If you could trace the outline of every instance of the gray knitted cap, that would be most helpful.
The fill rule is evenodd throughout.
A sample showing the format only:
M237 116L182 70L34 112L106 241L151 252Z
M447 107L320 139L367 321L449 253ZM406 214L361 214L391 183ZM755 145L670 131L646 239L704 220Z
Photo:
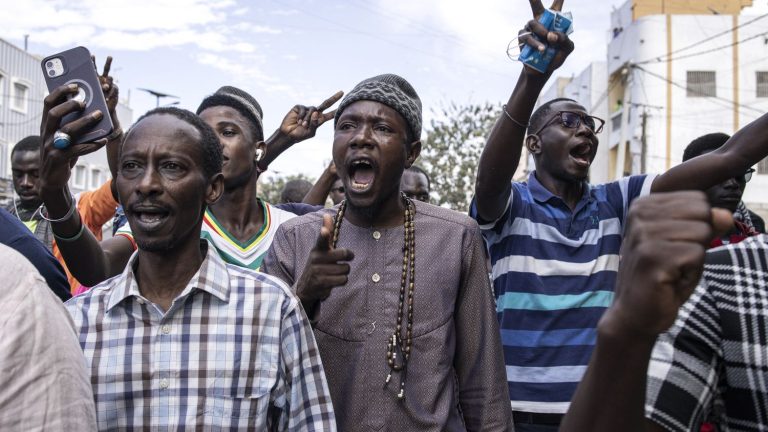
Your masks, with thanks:
M334 126L344 109L356 101L365 100L375 101L388 106L398 112L407 122L415 140L419 140L421 136L422 120L422 104L414 88L403 78L394 74L384 74L364 80L355 86L342 100L335 114Z
M248 93L235 87L229 86L223 86L217 90L214 94L207 97L202 101L196 112L198 115L204 110L213 106L228 106L235 109L256 125L259 132L263 135L263 113L261 108L257 101Z

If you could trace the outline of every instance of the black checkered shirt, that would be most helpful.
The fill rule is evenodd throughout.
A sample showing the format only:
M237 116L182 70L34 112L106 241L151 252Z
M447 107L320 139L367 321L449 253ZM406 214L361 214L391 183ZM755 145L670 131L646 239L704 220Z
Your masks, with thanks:
M717 422L719 431L768 431L768 236L760 235L737 243L715 249L709 252L702 280L690 298L683 306L674 325L657 340L649 367L646 403L646 416L671 431L695 431L708 414Z

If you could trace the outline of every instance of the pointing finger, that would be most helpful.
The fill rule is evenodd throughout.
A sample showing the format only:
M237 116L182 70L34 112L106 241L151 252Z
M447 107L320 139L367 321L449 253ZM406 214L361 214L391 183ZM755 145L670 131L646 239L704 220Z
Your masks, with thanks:
M103 67L102 77L108 77L111 68L112 58L111 56L108 56L105 62L104 69Z
M564 2L564 0L554 0L550 8L551 9L555 11L562 11L562 7Z
M335 109L327 113L323 114L319 122L319 125L323 124L325 122L334 118L337 110Z
M542 0L529 0L532 12L534 17L538 18L540 15L544 13L544 9L545 9L541 1Z
M319 105L317 106L317 110L319 111L323 111L327 109L333 105L338 101L340 100L344 93L343 91L338 91L333 95L329 98L324 101Z
M316 250L327 251L331 251L331 238L333 226L333 221L331 215L323 215L323 225L320 230L320 231L315 247Z

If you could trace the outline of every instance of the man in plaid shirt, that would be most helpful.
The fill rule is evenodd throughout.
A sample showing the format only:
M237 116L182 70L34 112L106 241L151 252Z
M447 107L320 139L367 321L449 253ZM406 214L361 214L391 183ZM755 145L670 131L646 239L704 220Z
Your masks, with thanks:
M712 418L720 431L768 431L768 301L768 237L761 235L705 252L711 238L728 230L734 224L728 209L710 209L705 195L699 192L679 192L653 195L636 202L632 208L617 283L616 299L600 321L597 346L584 379L579 385L560 432L583 431L697 431L706 418Z
M225 263L199 234L205 207L216 200L223 191L221 147L214 131L193 113L175 108L159 108L139 119L124 139L116 185L138 248L121 274L72 299L66 306L73 318L90 370L100 430L206 430L335 431L335 419L323 369L309 322L289 288L277 279ZM46 107L57 106L45 113L43 124L58 125L60 117L77 108L66 101L66 88L59 88L46 98ZM61 127L74 138L88 128L88 117ZM53 127L44 136L47 152L60 151L52 148ZM74 237L89 234L81 229ZM62 152L77 152L77 146Z

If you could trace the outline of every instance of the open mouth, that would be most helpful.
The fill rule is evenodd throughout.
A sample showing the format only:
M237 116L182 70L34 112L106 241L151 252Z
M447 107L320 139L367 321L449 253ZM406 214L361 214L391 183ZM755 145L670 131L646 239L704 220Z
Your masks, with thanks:
M368 159L358 159L351 161L348 165L347 170L351 183L350 181L351 190L358 192L363 192L369 189L372 185L375 179L375 171L373 162Z
M592 146L587 143L576 145L569 153L572 159L580 166L585 167L589 167L591 164L591 156Z
M157 228L168 219L169 211L159 207L145 207L135 207L132 212L135 220L141 227L144 231L151 231Z

